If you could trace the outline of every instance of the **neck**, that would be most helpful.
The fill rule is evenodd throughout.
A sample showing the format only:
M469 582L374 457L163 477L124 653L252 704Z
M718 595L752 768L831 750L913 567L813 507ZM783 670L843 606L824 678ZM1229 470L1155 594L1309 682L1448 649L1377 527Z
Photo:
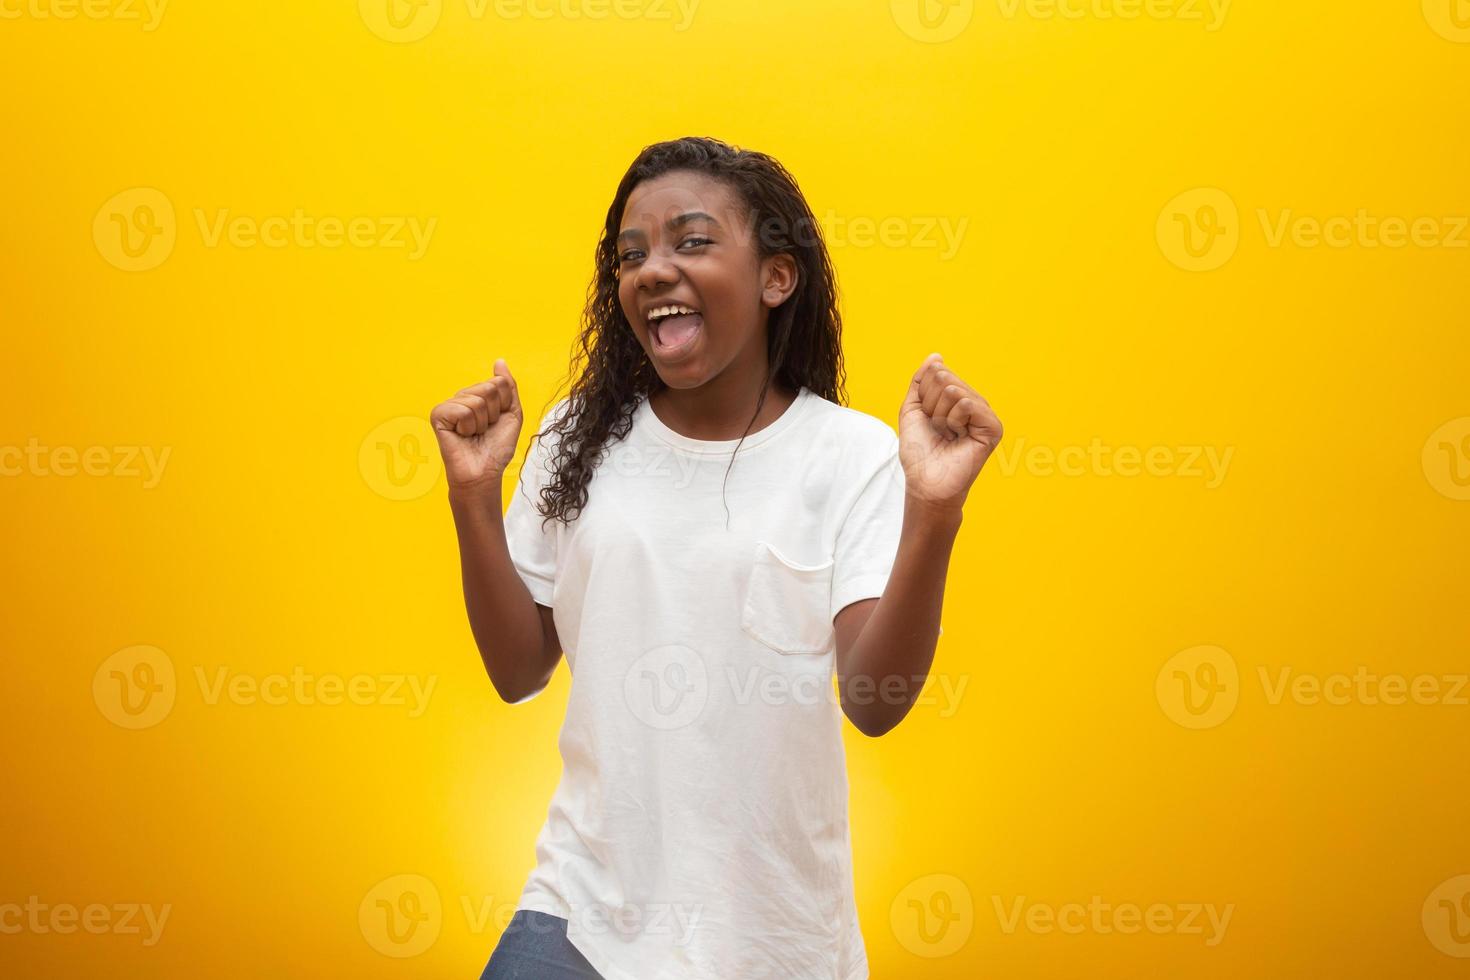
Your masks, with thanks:
M759 431L779 418L795 400L798 392L781 389L774 379L767 389L759 412L751 423L763 380L760 375L732 376L721 375L693 389L661 388L650 396L651 406L665 425L688 438L713 441L733 440Z

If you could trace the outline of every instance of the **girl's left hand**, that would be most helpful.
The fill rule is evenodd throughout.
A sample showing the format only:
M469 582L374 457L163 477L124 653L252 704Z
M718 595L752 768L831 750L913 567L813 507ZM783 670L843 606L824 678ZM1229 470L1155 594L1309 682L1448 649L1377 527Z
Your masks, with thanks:
M899 421L900 459L905 472L906 492L910 498L939 509L960 510L972 483L1001 439L1004 428L986 400L945 365L940 354L930 354L913 378L901 409Z

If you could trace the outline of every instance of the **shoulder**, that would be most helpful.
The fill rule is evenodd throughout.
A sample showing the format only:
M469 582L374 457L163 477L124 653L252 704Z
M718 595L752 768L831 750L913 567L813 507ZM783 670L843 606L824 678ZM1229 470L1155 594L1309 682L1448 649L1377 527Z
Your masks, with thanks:
M555 444L559 436L555 433L549 431L552 427L564 419L570 407L571 397L564 397L554 402L550 407L543 410L531 433L534 442L539 443ZM524 419L528 424L533 416L527 414Z
M825 443L842 448L844 456L870 460L875 458L882 459L898 451L899 440L894 428L886 421L862 410L837 404L813 393L810 411L814 430L818 432Z
M570 406L571 398L567 396L559 399L543 412L540 421L540 428L544 428L564 418Z
M530 479L539 485L545 483L553 474L553 461L558 453L561 437L559 433L551 430L554 425L563 419L569 407L570 398L562 398L541 412L538 421L532 423L533 416L527 412L527 408L523 402L522 409L524 414L521 438L526 438L529 429L529 438L518 477L518 482Z

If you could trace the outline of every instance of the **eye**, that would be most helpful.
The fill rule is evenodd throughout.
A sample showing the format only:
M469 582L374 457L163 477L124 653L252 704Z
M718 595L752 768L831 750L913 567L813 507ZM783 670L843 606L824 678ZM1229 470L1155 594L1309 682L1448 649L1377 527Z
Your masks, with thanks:
M680 245L701 245L714 244L711 239L696 236L684 240Z
M623 262L630 262L636 260L640 253L638 249L631 249L619 255L619 260Z

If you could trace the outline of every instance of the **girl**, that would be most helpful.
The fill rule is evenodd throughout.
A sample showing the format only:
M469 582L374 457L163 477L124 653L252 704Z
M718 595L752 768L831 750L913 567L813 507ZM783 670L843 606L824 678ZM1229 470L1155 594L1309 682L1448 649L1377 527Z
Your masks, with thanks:
M569 394L544 414L502 519L502 481L525 419L514 378L502 359L489 381L466 388L432 411L460 545L465 601L474 637L494 687L506 703L524 702L544 689L564 652L573 678L559 744L564 770L536 844L536 864L481 980L857 979L869 974L854 901L841 716L871 737L886 733L905 715L924 684L938 637L946 571L969 488L1002 434L986 400L931 354L907 383L897 429L846 406L835 281L820 230L791 175L771 157L700 137L648 146L623 177L606 217Z

